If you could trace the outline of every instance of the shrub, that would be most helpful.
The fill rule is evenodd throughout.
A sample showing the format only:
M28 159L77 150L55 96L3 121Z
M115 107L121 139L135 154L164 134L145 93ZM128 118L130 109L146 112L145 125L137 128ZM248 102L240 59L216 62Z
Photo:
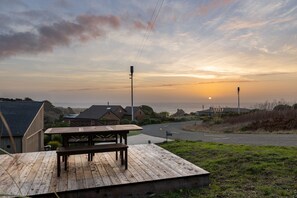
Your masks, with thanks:
M161 120L159 119L151 118L150 120L151 124L160 124L161 122Z
M44 145L47 145L49 141L50 143L50 139L51 140L49 135L44 135Z
M54 141L56 141L62 143L62 136L60 135L53 135L51 140Z
M131 122L127 119L122 119L120 123L123 124L129 124Z
M147 125L151 124L151 119L147 118L145 118L141 123L141 125Z
M290 105L284 104L280 104L276 106L272 109L278 111L290 110L292 107Z
M59 147L63 145L59 142L57 141L51 141L47 143L49 144L47 145L50 145L52 150L55 150Z
M134 124L136 124L137 126L138 122L137 120L134 120L129 123Z
M211 119L213 119L213 123L216 124L220 124L224 121L223 120L222 118L218 116L215 116Z

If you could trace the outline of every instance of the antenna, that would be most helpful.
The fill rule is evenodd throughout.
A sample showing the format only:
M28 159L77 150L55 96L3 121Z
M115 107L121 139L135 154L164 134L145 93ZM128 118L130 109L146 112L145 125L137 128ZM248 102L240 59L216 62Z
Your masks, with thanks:
M130 72L131 86L131 121L134 121L134 116L133 101L133 80L134 66L130 66Z

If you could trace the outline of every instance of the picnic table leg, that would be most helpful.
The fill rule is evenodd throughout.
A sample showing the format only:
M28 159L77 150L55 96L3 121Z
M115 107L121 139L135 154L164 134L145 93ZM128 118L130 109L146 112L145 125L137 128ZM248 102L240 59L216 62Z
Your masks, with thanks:
M116 143L118 143L118 134L116 134ZM118 151L116 151L116 160L118 160Z
M129 168L128 167L128 150L126 147L125 154L125 169Z
M61 155L57 154L57 176L60 177L60 156Z
M123 151L121 149L120 154L121 161L123 158ZM119 134L120 138L120 143L122 143L123 136L121 135L123 134ZM122 164L123 166L123 162L122 160Z
M124 165L123 152L121 149L120 154L121 152L120 158L121 156L121 165Z
M65 161L64 164L65 162L64 166L65 164L64 170L67 171L67 160L68 156L67 155L63 156L65 157Z

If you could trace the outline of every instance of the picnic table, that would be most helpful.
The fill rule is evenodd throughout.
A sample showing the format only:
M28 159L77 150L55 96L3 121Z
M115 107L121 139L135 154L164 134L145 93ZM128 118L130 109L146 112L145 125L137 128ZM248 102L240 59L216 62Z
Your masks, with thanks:
M127 139L127 135L129 131L133 131L142 130L142 128L136 125L131 124L127 125L119 125L97 126L71 127L48 128L44 133L48 135L60 134L62 137L62 147L57 149L57 172L58 178L60 175L60 157L62 156L65 163L65 170L67 170L67 157L70 155L82 154L87 153L88 155L88 160L92 161L94 154L98 152L105 152L116 151L116 160L117 158L117 152L120 151L121 161L123 166L125 160L125 167L127 170L128 152ZM86 146L76 146L70 147L70 144L74 144L77 142L87 144ZM94 145L99 142L115 142L112 144ZM125 152L125 159L124 161L123 154ZM119 142L117 141L119 137Z

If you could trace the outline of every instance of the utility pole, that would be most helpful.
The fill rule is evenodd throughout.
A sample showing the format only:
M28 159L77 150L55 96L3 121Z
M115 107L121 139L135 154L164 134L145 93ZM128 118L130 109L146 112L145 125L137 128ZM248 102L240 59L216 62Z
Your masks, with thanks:
M134 66L130 66L130 72L131 86L131 121L134 121L134 115L133 100L133 80Z
M238 114L240 114L240 87L237 87L238 101Z

